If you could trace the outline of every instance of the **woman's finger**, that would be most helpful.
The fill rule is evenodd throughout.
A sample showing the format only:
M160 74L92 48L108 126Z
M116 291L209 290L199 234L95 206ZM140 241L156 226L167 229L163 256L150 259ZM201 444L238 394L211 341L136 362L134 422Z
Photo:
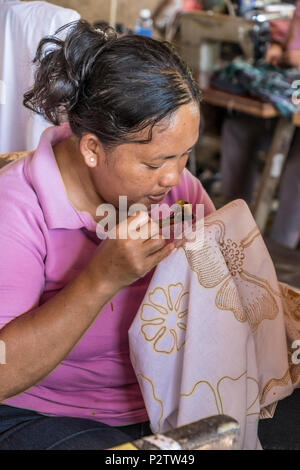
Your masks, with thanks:
M154 263L153 266L155 266L157 265L165 259L172 253L175 248L173 242L166 244L166 246L162 248L163 249L157 251L152 255Z
M145 252L146 256L150 256L152 255L163 248L164 248L167 243L165 239L161 238L154 240L153 239L147 240L148 241L144 244L145 250Z

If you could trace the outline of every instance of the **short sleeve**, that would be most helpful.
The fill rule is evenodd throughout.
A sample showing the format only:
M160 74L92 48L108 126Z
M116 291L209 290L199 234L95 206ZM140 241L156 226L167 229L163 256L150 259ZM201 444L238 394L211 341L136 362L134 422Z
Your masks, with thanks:
M23 313L32 309L38 305L40 297L44 289L44 269L45 243L43 235L36 216L32 208L21 202L10 193L5 199L2 191L0 191L0 328L9 321L15 317Z

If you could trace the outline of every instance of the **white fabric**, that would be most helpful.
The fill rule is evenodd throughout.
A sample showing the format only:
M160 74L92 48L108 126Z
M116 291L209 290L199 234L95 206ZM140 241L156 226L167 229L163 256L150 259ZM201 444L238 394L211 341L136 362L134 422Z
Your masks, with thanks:
M240 427L240 434L236 448L246 450L262 449L257 434L258 419L272 417L278 401L290 395L294 389L300 387L300 367L294 342L300 338L300 293L291 287L278 282L273 264L262 237L245 201L237 200L205 217L203 236L197 241L188 243L166 259L156 268L143 301L129 331L131 360L141 389L153 432L161 433L213 415L224 414L237 420Z
M42 1L23 2L17 1L0 0L0 127L0 153L15 151L30 150L36 148L41 134L45 128L51 125L40 116L26 109L22 104L24 92L28 90L33 84L34 67L32 62L40 40L44 36L54 34L56 30L65 24L80 19L80 15L75 11Z

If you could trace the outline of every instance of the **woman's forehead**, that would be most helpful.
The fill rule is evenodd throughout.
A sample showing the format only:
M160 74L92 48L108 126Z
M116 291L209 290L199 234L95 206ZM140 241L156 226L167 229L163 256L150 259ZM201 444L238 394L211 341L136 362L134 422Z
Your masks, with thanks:
M137 160L150 159L167 156L176 155L181 155L194 145L198 138L199 133L200 117L199 107L190 104L182 106L172 115L155 125L152 129L152 138L150 142L144 143L137 142L149 139L150 126L144 129L138 134L135 137L136 142L122 144L116 148L117 154L121 153L133 157Z
M176 155L184 152L194 145L198 138L200 121L200 112L195 107L189 108L191 109L179 110L170 120L167 126L165 122L162 127L158 125L153 128L152 139L147 145L149 153L152 153L164 155Z

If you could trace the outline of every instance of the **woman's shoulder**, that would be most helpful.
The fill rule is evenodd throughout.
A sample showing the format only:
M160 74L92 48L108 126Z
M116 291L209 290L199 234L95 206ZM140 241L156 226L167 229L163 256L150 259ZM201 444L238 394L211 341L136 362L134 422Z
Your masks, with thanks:
M27 155L4 166L0 171L0 225L4 224L7 228L18 226L21 230L21 225L24 227L40 225L43 220L43 214L36 194L28 176L26 170L27 165L30 164L30 159L33 153L28 153Z
M26 174L26 167L31 157L31 153L28 153L21 156L20 158L9 161L10 155L9 153L7 159L8 163L0 169L0 207L12 202L16 203L19 199L19 203L25 203L32 202L36 199L34 191Z

